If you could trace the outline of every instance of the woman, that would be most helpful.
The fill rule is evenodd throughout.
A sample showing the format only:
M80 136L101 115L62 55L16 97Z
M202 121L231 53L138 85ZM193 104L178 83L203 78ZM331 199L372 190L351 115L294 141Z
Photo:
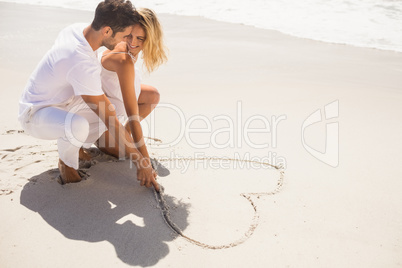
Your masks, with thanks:
M167 61L166 50L163 41L163 33L159 22L155 14L152 10L144 8L136 9L141 16L140 24L134 26L127 42L123 42L117 45L113 51L107 50L102 54L101 63L103 67L101 75L103 90L115 108L117 116L122 123L127 116L128 120L125 125L126 129L131 133L137 148L145 159L149 161L149 155L143 137L140 121L150 114L159 102L159 94L156 88L148 85L141 84L139 69L135 68L135 64L142 50L143 61L148 72L152 72L160 65ZM108 130L98 141L97 146L104 152L112 155L116 157L124 156L124 152L119 152L118 145L112 144L113 139L109 137Z

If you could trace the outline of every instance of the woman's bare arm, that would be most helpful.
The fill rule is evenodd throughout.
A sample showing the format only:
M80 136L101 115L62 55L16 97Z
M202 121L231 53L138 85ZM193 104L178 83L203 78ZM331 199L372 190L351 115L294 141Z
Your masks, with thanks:
M83 99L88 105L99 117L105 124L111 134L114 138L116 143L119 144L119 150L124 151L126 155L130 157L137 166L137 178L141 183L142 187L143 186L149 187L154 186L155 190L159 192L159 186L155 179L155 175L148 158L145 158L134 146L130 135L117 119L114 109L111 109L111 104L109 100L105 95L95 96L82 95Z
M136 143L138 149L144 157L149 158L149 154L143 138L143 134L142 129L140 122L139 109L135 91L134 82L135 76L134 65L130 58L125 63L121 64L116 68L116 72L119 78L120 85L124 103L127 115L129 119L128 123L135 143Z
M143 138L142 128L140 123L139 110L138 104L135 92L134 81L135 77L134 64L130 56L122 53L123 54L111 54L107 55L102 58L102 65L109 70L117 73L119 80L121 90L126 112L129 119L129 128L137 148L144 158L149 159L149 154ZM113 52L125 52L126 46L122 43L118 44ZM105 53L106 55L109 51Z

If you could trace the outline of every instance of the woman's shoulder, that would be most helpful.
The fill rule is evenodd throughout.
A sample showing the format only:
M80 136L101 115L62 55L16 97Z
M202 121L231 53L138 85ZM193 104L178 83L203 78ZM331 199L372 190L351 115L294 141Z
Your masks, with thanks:
M127 52L121 49L117 48L116 47L113 51L107 50L103 52L101 62L103 66L104 67L109 70L114 71L118 68L124 66L132 66L133 64L131 57Z

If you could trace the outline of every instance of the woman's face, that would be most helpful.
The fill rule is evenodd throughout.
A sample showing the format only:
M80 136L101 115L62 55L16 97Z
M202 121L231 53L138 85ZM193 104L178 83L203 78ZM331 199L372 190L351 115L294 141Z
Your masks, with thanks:
M143 44L146 38L145 33L142 27L138 24L133 27L130 35L127 40L128 48L131 54L136 55L143 49Z

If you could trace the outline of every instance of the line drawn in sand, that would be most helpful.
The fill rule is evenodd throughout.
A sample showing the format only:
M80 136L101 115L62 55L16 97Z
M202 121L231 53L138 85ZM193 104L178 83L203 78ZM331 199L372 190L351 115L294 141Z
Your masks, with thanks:
M284 168L281 166L275 166L271 164L265 162L261 162L249 160L231 159L225 158L225 160L240 162L257 163L262 165L269 166L275 168L279 172L279 176L277 182L276 187L273 191L269 192L253 193L241 193L240 195L246 199L251 205L254 212L254 216L248 229L242 237L230 243L219 245L212 245L201 242L185 235L183 231L174 223L170 216L170 212L169 207L164 198L164 189L162 185L160 185L160 192L153 190L156 202L161 210L165 223L178 235L182 237L191 243L203 248L212 249L224 249L234 247L244 243L247 239L251 237L257 227L259 223L259 212L251 197L253 196L257 197L270 195L274 195L280 192L283 185L284 177ZM216 157L184 158L176 157L178 158L162 159L155 159L161 162L165 161L188 160L192 161L201 160L221 160L224 158Z
M219 245L210 245L196 240L186 235L173 221L170 216L169 206L164 198L164 189L162 185L159 193L153 190L155 199L161 211L165 223L178 235L182 237L191 243L200 247L210 249L224 249L234 247L244 243L247 239L251 237L259 223L259 212L251 197L256 197L272 195L279 193L283 185L284 179L284 168L281 166L276 166L269 163L250 160L233 159L220 157L201 157L197 158L185 157L178 157L174 158L165 158L161 159L155 158L157 164L161 162L183 160L197 161L198 160L229 160L235 162L255 163L272 167L280 173L274 190L270 192L252 193L241 193L240 195L249 202L254 212L253 217L248 229L242 237L230 243ZM25 147L29 148L40 147L36 149L40 149L44 146L37 146L22 146L10 149L4 149L0 151L9 153L13 153ZM146 137L147 139L159 143L163 143L160 139ZM0 192L0 195L5 195L13 193L8 191L6 193L3 189L3 193ZM57 152L56 150L46 151L51 152L56 156ZM43 162L37 160L29 164L32 164ZM14 171L20 170L23 167L17 167ZM41 150L37 155L41 155ZM2 155L0 152L0 158ZM1 158L4 158L7 154L6 155Z

